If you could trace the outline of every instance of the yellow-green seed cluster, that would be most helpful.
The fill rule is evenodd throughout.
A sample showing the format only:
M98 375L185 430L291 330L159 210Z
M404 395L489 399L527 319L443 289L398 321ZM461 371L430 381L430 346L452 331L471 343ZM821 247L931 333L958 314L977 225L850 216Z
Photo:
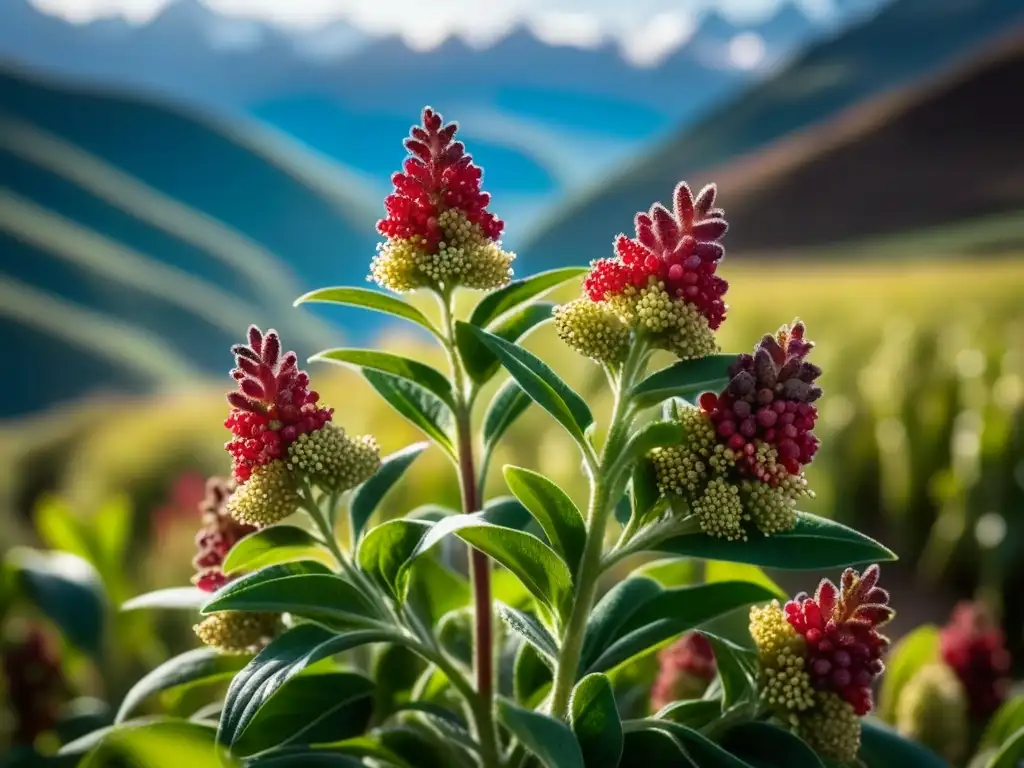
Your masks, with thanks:
M428 248L425 239L418 235L405 239L392 238L378 245L376 255L371 263L370 278L384 288L401 293L424 287L438 288L460 286L473 289L488 290L503 286L511 279L514 254L504 250L495 242L486 237L480 226L469 221L461 211L450 209L439 214L438 222L444 237L436 250Z
M778 600L765 606L752 608L750 614L750 633L757 647L761 670L760 683L760 693L762 700L782 720L794 727L798 725L798 715L814 706L815 694L805 660L805 641L786 620Z
M343 492L363 483L376 472L380 465L380 449L374 437L368 436L354 438L347 435L344 429L329 421L318 430L303 434L289 447L287 463L289 469L305 477L311 483L329 492Z
M581 354L598 362L614 364L622 361L628 352L630 329L615 312L605 303L596 303L585 297L557 307L554 312L554 324L559 337L567 344Z
M968 738L968 701L961 682L951 668L941 663L932 663L919 670L901 691L896 707L896 727L900 733L925 745L954 764L963 756Z
M716 353L719 348L715 336L706 319L695 306L683 300L674 298L666 291L664 283L652 277L647 286L639 290L630 285L620 294L609 298L607 302L624 320L628 325L642 329L648 333L659 347L674 353L682 359L697 359Z
M746 507L758 529L766 535L788 531L794 527L797 521L796 510L797 499L803 494L794 492L788 483L775 486L756 481L744 480L741 485L746 502ZM793 477L803 481L803 475Z
M800 715L797 733L822 757L844 764L853 762L856 758L861 745L861 723L852 706L833 692L817 692L815 696L815 705L811 710Z
M252 613L228 611L214 614L206 618L192 629L204 644L229 654L249 654L256 653L275 637L281 627L281 616L276 613Z
M242 523L262 527L276 523L296 512L301 500L293 477L285 461L279 459L254 468L249 479L237 488L227 502L227 511L233 518Z
M730 540L747 540L747 535L743 524L749 517L744 508L738 487L717 476L708 483L702 495L691 503L691 510L696 517L702 530L709 535Z
M662 492L689 497L694 497L703 486L713 466L716 450L714 427L706 417L696 408L686 407L677 410L675 417L684 428L687 438L681 445L655 449L650 455L655 471L658 484Z

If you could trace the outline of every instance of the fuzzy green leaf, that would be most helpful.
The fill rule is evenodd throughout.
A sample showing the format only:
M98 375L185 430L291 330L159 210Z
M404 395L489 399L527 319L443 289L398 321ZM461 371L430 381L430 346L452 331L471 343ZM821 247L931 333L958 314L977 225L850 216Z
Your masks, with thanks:
M673 397L685 399L692 402L703 392L720 390L729 382L728 369L738 356L731 354L718 354L693 360L680 361L668 367L655 372L634 387L631 394L634 402L643 407L652 406Z
M500 368L500 362L493 352L475 335L469 332L467 325L456 326L456 340L465 369L470 378L480 387L493 377ZM488 330L497 336L513 343L520 341L541 325L551 319L554 304L547 302L524 306Z
M545 768L586 768L579 745L572 732L566 724L547 715L521 708L505 700L498 700L498 715L500 720L517 739L533 754L537 757Z
M288 681L264 704L234 742L231 750L238 755L250 755L275 747L297 741L333 741L357 736L365 730L372 712L373 681L359 674L340 671L331 671L319 674L300 675Z
M573 690L570 705L570 725L580 745L586 768L617 768L623 752L624 734L612 686L606 675L594 674L583 678Z
M371 630L355 631L339 635L314 624L299 624L275 639L245 666L234 678L225 697L218 733L218 742L231 746L240 737L261 708L281 686L314 663L362 645L389 640L391 636L386 632Z
M553 548L563 557L573 575L577 572L586 542L586 527L582 514L567 494L552 481L540 474L527 469L506 465L503 470L508 487L541 526Z
M128 600L120 606L122 611L128 611L153 608L168 609L196 610L209 599L210 594L194 587L177 587L158 590L142 594Z
M303 295L294 302L295 306L306 303L327 303L359 307L405 319L417 324L426 329L439 339L443 339L442 335L422 312L404 301L388 294L365 288L351 287L329 287L315 290Z
M412 383L402 377L376 370L364 369L362 373L367 382L401 415L419 429L439 446L454 460L456 455L451 436L454 419L452 411L445 401L422 387Z
M589 672L609 670L687 630L693 629L714 618L740 607L772 599L775 593L759 585L743 582L722 582L720 583L664 590L654 595L636 609L617 631L608 647L599 650L601 655L587 668Z
M679 555L749 564L786 570L813 570L837 568L897 560L896 555L880 543L846 526L808 513L799 512L796 527L791 531L770 536L753 535L749 541L730 541L700 533L687 534L666 540L656 545L656 551Z
M203 647L191 650L167 660L149 672L134 685L125 696L115 717L114 723L122 723L143 703L152 695L183 685L203 681L228 680L245 665L247 660L244 656L227 655L210 648Z
M387 494L400 479L415 460L421 455L428 445L428 443L417 443L384 457L377 472L358 488L352 495L349 512L353 539L358 540L368 522Z
M641 606L664 591L653 579L633 577L620 582L611 588L598 602L592 611L587 623L581 660L582 667L586 668L611 644L621 628Z
M200 723L176 720L164 720L153 722L144 722L133 726L115 727L104 734L97 745L80 764L81 768L107 768L112 765L128 764L145 766L149 768L180 768L183 764L193 768L232 768L238 764L223 755L219 755L215 745L213 728Z
M731 754L696 730L667 720L649 719L644 722L653 728L664 731L677 739L683 746L691 761L701 768L752 768L748 764Z
M656 714L654 718L666 720L690 727L699 729L704 727L721 716L722 712L722 704L719 700L709 699L694 699L673 702L665 707Z
M748 722L731 729L722 740L722 746L734 755L754 768L824 768L824 764L814 751L802 740L790 732L773 725L761 722Z
M469 322L480 328L486 328L497 319L514 308L537 298L565 282L586 273L589 269L585 267L570 267L551 270L513 281L504 287L485 296L478 304L471 315Z
M359 545L357 557L360 568L375 578L389 590L400 602L404 602L408 589L408 570L419 543L432 525L423 521L404 519L395 519L369 530Z
M244 570L250 571L276 564L313 558L327 563L329 554L311 533L303 529L290 525L276 525L253 532L241 539L232 547L224 561L223 569L226 574Z
M508 379L498 390L489 404L485 413L483 425L483 434L486 454L490 454L500 439L514 422L522 415L532 402L531 398L526 394L514 379Z
M310 362L324 361L338 364L361 371L370 370L394 376L427 390L451 408L456 405L451 384L446 376L429 365L395 354L368 349L341 348L321 352L310 358Z
M554 668L558 655L557 643L545 627L533 616L510 607L499 603L497 607L497 613L509 628L513 632L521 637L534 648L549 667Z
M679 741L668 732L657 730L635 730L625 734L623 758L618 768L698 768L687 757Z
M582 445L585 440L584 434L594 421L587 403L545 363L533 354L490 333L474 326L467 326L469 333L473 334L494 352L503 365L531 399L547 411Z

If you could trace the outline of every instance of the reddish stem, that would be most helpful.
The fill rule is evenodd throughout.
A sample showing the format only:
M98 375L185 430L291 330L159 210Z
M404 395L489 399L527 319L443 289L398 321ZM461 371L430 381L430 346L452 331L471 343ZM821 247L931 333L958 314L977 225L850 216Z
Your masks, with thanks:
M471 547L470 554L470 574L473 587L474 609L474 668L478 693L489 706L493 698L494 662L493 619L491 588L491 569L488 557L481 551ZM473 452L472 439L468 415L459 419L458 429L460 477L464 513L469 514L478 511L480 507Z

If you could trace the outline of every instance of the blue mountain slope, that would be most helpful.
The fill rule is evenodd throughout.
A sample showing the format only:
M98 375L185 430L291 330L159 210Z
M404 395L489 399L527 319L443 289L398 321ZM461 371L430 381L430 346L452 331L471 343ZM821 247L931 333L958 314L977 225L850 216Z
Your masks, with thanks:
M328 340L328 329L308 313L290 308L298 292L326 283L360 283L374 249L374 200L356 198L322 167L301 163L299 157L242 126L222 125L148 99L66 87L0 70L0 297L0 329L9 359L36 360L41 371L60 371L66 356L104 358L104 364L67 367L66 374L35 377L0 403L0 418L25 412L101 387L127 391L171 383L193 372L220 372L229 362L224 352L250 322L279 326L300 354L309 354ZM155 361L145 354L118 356L133 345L155 349ZM356 336L361 332L354 315L337 316ZM39 293L39 301L21 301Z
M801 128L828 119L838 111L894 87L912 83L984 46L986 41L1024 19L1024 5L1018 0L897 0L875 16L831 39L816 45L776 75L746 91L671 138L600 185L558 210L529 237L522 249L536 265L549 266L607 251L615 231L629 228L634 211L646 209L655 200L665 200L680 178L701 186L706 180L702 172L757 150Z

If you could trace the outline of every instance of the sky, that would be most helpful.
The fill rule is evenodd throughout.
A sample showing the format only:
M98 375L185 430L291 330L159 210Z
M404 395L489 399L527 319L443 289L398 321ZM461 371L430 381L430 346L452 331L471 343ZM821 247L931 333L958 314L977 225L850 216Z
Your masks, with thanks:
M796 5L810 17L828 19L834 12L834 0L428 0L228 0L200 0L206 5L222 15L252 18L297 28L314 29L344 19L371 34L399 34L411 45L429 49L455 34L474 44L487 45L516 25L526 23L540 39L553 43L593 46L608 38L616 38L638 59L643 59L645 52L675 48L689 37L704 12L715 9L734 22L757 21L775 12L784 2ZM79 23L106 16L121 15L135 23L145 23L174 0L30 0L38 9ZM755 50L740 51L740 56L754 57Z

